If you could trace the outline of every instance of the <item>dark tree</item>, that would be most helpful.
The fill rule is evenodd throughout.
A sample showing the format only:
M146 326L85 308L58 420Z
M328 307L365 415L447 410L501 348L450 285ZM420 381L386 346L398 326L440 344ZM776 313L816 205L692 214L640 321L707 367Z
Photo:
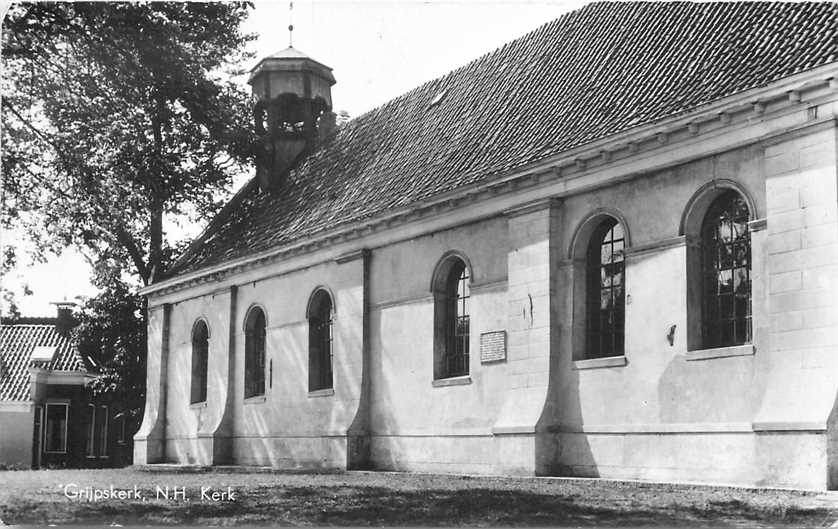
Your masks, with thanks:
M4 75L2 89L3 169L2 227L23 227L41 251L75 245L94 259L125 261L144 284L152 283L163 275L164 254L171 243L165 231L179 222L202 219L214 213L229 195L232 180L249 158L249 96L229 79L245 56L242 49L250 38L239 29L251 6L243 3L153 2L119 3L105 2L39 3L12 4L3 23L2 54Z
M140 296L115 273L99 279L101 291L97 296L86 301L74 315L80 324L73 330L73 336L80 353L93 359L100 375L92 384L95 393L109 396L115 408L126 415L126 430L131 436L138 429L144 407L146 379L145 366L147 348L144 298Z
M12 4L2 24L2 175L0 227L4 230L3 268L13 266L16 257L9 230L24 234L36 249L35 259L69 246L76 246L95 264L94 280L103 291L81 308L76 336L79 349L97 362L103 376L95 383L96 393L107 394L128 413L131 431L136 430L145 399L146 328L144 299L136 294L136 286L160 280L179 245L176 229L179 223L206 219L219 209L229 195L233 176L247 170L251 154L250 97L231 80L246 57L244 47L251 38L239 29L252 6L246 3L152 2L87 2L61 3L35 2Z

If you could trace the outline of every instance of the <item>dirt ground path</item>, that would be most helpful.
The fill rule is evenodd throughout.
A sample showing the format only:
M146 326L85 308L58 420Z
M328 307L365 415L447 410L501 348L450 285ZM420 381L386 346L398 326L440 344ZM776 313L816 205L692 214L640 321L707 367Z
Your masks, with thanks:
M7 524L187 525L334 525L369 526L392 525L429 526L576 526L807 527L838 527L838 492L823 493L575 479L481 477L365 472L322 474L217 471L194 473L129 469L100 470L0 471L0 520Z

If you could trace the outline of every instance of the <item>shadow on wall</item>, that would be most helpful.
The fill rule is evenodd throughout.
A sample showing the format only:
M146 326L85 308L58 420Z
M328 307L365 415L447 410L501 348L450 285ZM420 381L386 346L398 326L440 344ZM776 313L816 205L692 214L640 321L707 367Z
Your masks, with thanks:
M551 287L551 309L549 377L546 401L536 426L536 471L537 475L599 477L599 472L587 435L583 433L584 418L581 403L580 372L574 368L574 356L585 349L585 261L588 251L588 242L594 229L606 218L602 212L598 210L582 222L570 241L551 239L550 268L555 272Z
M827 490L838 490L838 395L836 395L836 399L833 405L832 410L827 422L827 451L828 473L828 479Z
M574 369L569 327L562 325L554 325L551 334L550 376L545 406L536 426L535 451L537 475L554 476L600 477L598 467L589 443L587 435L582 432L583 418L581 403L579 371ZM557 304L572 300L568 295L564 301L553 301ZM558 344L567 344L563 348Z
M371 355L369 369L371 381L383 381L379 384L372 383L370 389L370 434L389 433L398 429L398 424L394 415L394 404L390 394L389 386L385 381L384 374L388 372L400 372L387 363L398 359L397 351L385 350L384 334L384 313L380 311L373 311L370 315L370 350L375 353ZM406 451L398 437L391 437L385 442L373 443L371 435L370 457L368 463L369 468L379 470L397 470L404 469L397 455ZM410 322L404 320L397 326L401 328L410 328ZM417 350L414 354L428 354L417 344ZM410 376L416 376L415 371L409 370Z
M658 382L659 419L660 423L750 423L760 407L766 387L765 376L754 369L754 356L745 356L694 361L687 361L683 354L675 354L669 361Z

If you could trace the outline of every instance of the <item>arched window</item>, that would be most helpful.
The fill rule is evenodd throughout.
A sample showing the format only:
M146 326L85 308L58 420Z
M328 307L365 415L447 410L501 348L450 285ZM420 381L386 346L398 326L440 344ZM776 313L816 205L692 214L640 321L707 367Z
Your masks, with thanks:
M625 294L624 281L625 274L624 247L625 240L622 225L612 218L608 218L600 223L595 229L589 242L586 263L586 358L597 358L624 355L624 348Z
M464 261L457 257L449 257L440 268L434 281L435 309L435 379L441 379L469 375L470 307L469 269Z
M266 321L264 313L259 307L254 307L248 314L245 327L245 379L244 398L265 395L265 353L266 331Z
M309 392L333 388L332 358L333 336L333 305L332 300L328 292L322 289L315 292L309 305L308 317L309 331Z
M205 402L207 397L208 346L208 341L209 335L207 326L204 321L200 320L194 325L192 336L192 374L191 379L190 402L193 403Z
M708 208L701 227L702 311L702 344L704 348L724 347L749 343L752 335L751 314L751 239L748 227L750 213L744 198L737 191L729 190L717 197Z

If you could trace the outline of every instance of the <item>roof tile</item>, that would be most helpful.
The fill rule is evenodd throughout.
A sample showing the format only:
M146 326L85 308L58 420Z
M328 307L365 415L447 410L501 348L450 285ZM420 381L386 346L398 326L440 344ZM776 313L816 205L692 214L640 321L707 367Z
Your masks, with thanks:
M56 347L57 351L52 362L36 364L39 367L54 371L86 371L85 364L67 336L60 334L52 324L3 324L0 328L0 401L28 401L30 397L29 392L30 381L29 368L34 365L30 360L33 350L38 346Z
M426 83L349 122L338 134L287 176L276 192L260 193L254 180L250 181L173 267L172 274L192 271L273 248L479 182L499 174L627 130L690 111L714 101L836 60L838 53L838 3L779 3L601 2L576 10L446 75ZM429 105L443 89L447 94L434 106Z

